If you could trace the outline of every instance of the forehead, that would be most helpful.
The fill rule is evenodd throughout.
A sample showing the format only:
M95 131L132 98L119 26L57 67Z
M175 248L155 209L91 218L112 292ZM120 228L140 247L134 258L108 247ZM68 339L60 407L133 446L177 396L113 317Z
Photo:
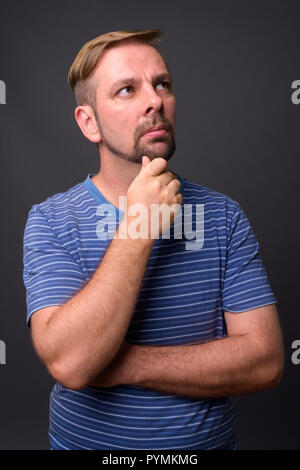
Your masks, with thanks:
M125 41L104 51L98 62L95 72L95 78L100 81L101 81L102 85L110 85L115 81L121 78L127 78L129 74L133 76L137 76L145 74L150 76L162 73L168 72L168 70L164 60L158 51L149 44L145 44L140 42L131 40L132 41Z

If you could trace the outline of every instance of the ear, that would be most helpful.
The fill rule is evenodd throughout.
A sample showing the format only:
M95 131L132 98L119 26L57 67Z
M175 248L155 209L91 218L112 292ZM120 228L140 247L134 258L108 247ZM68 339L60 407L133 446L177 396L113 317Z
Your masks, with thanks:
M77 123L85 137L91 141L91 142L98 143L101 141L101 134L98 128L94 114L93 110L92 110L91 106L87 105L83 105L76 107L75 112L74 112Z

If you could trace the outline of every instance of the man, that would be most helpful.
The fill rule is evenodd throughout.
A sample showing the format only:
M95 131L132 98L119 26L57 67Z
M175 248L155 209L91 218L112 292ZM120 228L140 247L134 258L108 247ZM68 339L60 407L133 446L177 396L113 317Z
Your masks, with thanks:
M56 382L50 397L50 441L52 449L237 449L237 443L233 429L235 413L232 396L276 387L281 379L283 364L282 337L273 293L260 257L258 243L246 216L237 201L172 173L166 166L175 150L175 100L171 76L164 58L155 46L160 36L159 30L142 31L121 31L105 34L87 43L78 54L70 70L69 81L77 99L76 120L83 134L98 146L101 159L101 170L63 193L57 194L31 207L24 235L24 282L27 288L28 324L31 328L34 347ZM204 209L204 240L193 247L186 244L190 236L185 230L182 238L174 235L183 222L181 208L188 207ZM170 208L168 221L161 216L154 232L150 230L153 222L151 210L155 204ZM118 226L113 227L113 214L104 238L105 212L103 206L118 216ZM146 236L136 237L136 218L146 231ZM139 215L135 214L136 203L142 208ZM121 207L122 196L126 196L126 205Z

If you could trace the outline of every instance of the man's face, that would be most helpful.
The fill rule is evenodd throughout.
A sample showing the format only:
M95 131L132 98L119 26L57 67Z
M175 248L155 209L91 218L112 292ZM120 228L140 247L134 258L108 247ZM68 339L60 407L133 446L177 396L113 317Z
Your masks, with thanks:
M159 156L169 160L175 151L176 146L174 133L176 102L173 92L171 79L164 61L160 54L152 46L138 42L125 42L113 47L103 53L93 77L93 82L96 87L96 116L99 129L101 134L100 151L108 151L127 161L142 163L142 155L147 155L151 160ZM166 128L166 133L143 135L150 127L162 125Z

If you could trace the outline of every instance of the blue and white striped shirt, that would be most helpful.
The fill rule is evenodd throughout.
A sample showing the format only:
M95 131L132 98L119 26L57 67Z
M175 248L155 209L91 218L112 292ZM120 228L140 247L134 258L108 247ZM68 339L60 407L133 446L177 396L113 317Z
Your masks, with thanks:
M194 209L200 203L204 209L204 244L199 250L186 249L186 238L174 239L174 226L170 227L170 239L161 237L156 240L151 253L125 340L130 343L145 345L179 345L197 344L227 336L223 311L238 313L277 302L268 280L259 251L259 245L249 221L238 203L229 197L177 175L181 183L182 205L191 204ZM50 396L50 420L49 435L52 449L207 449L237 447L234 432L235 407L232 397L212 398L194 398L159 392L138 386L127 385L105 388L87 386L81 390L70 390L56 382ZM96 214L100 204L110 204L99 191L88 174L86 179L66 191L47 198L44 202L31 206L24 234L24 269L23 276L26 292L28 326L32 314L43 307L64 304L88 282L105 253L111 239L101 240L97 234L97 226L102 217ZM123 213L115 207L117 215L122 218Z

